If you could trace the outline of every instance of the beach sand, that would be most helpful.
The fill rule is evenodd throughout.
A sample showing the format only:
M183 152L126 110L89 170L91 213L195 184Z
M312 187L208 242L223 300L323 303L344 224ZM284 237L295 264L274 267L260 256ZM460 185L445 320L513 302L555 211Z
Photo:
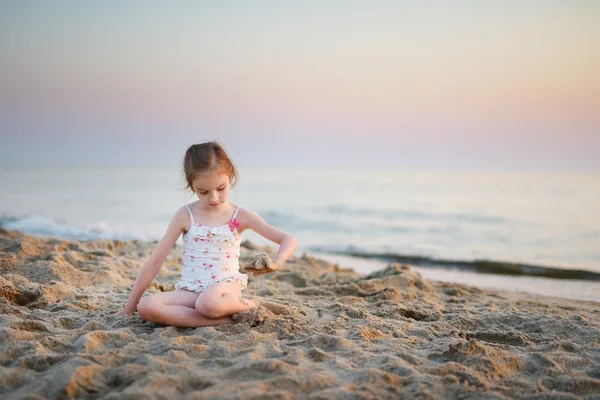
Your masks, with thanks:
M494 290L426 280L408 266L392 265L367 277L306 255L292 258L281 271L256 278L251 277L245 296L262 301L257 313L234 324L192 329L170 328L141 320L137 313L131 318L113 315L123 307L142 262L150 255L155 243L100 240L83 242L36 238L0 229L0 398L209 398L280 399L295 398L330 399L386 398L495 399L513 398L546 399L600 398L600 304ZM180 274L180 249L174 249L147 293L170 290ZM242 249L243 260L249 260L266 249L247 244Z

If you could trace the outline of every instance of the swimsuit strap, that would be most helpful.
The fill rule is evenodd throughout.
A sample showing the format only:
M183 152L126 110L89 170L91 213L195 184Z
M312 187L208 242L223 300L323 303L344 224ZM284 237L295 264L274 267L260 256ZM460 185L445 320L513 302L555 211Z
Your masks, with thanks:
M232 220L236 219L236 217L238 213L239 209L240 211L241 206L238 205L234 211L233 215L231 219Z
M185 206L189 214L191 220L191 224L194 224L194 219L191 211L188 205L189 204L185 204Z

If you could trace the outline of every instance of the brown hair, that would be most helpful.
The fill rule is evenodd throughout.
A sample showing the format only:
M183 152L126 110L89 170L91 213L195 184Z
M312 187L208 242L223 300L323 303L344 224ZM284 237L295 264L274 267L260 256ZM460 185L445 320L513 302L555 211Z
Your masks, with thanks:
M238 180L238 173L232 161L227 153L221 145L214 141L204 143L191 145L186 151L183 162L183 169L188 188L193 191L192 182L197 175L208 172L223 172L229 176L232 188Z

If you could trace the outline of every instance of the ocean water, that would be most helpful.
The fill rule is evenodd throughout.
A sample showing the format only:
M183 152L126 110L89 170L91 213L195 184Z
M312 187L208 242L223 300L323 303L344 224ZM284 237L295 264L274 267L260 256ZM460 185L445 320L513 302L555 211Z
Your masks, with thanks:
M432 278L581 299L600 300L600 172L383 171L319 169L246 169L240 171L240 181L230 195L231 200L261 214L268 222L295 235L300 245L297 254L308 251L364 272L385 266L388 262L413 260L425 275ZM126 168L4 168L0 168L0 226L36 235L78 239L102 238L159 240L173 215L184 202L196 200L186 190L182 174L178 167ZM572 279L548 279L549 271L569 271L561 275ZM260 244L269 243L251 231L245 237ZM495 274L473 272L481 265ZM591 275L576 275L575 270L591 271ZM504 263L525 264L515 267Z

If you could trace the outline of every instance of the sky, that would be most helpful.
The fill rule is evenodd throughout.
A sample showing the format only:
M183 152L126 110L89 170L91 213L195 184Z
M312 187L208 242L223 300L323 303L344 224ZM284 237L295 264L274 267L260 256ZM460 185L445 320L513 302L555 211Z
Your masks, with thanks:
M0 165L173 165L179 163L188 145L214 139L223 143L239 166L458 169L504 169L599 170L600 162L600 2L591 0L482 2L478 1L256 1L52 1L0 1Z

